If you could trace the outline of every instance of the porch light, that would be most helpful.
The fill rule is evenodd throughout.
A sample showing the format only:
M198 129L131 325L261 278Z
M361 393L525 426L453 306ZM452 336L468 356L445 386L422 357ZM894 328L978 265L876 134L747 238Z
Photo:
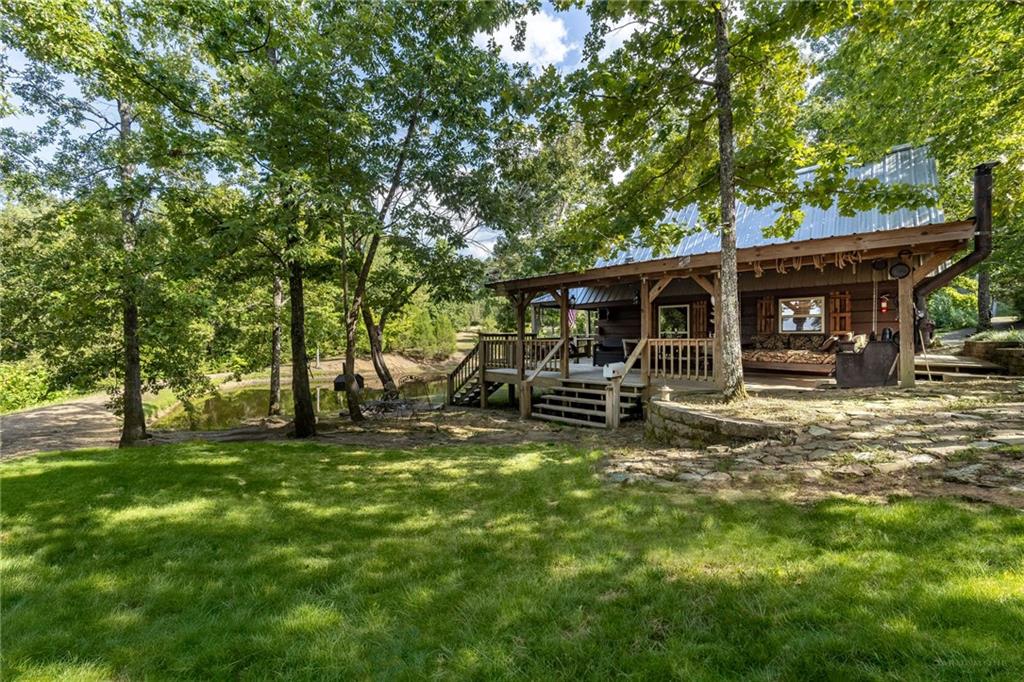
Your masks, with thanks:
M884 314L888 312L889 304L889 295L882 295L879 299L879 311Z

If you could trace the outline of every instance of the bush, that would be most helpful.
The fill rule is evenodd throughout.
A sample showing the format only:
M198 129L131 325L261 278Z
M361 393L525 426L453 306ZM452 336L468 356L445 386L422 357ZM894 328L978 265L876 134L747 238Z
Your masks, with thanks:
M0 412L9 412L56 400L71 394L67 389L55 390L52 385L52 375L42 363L33 358L19 361L0 363Z
M971 278L963 276L954 279L952 284L937 291L928 299L928 309L930 320L940 329L955 329L976 326L978 322L977 311L978 306L977 281Z
M441 358L448 356L456 350L456 331L449 317L442 311L428 304L409 306L403 315L389 323L385 330L384 347L386 351L400 352L414 357Z
M983 332L973 335L966 340L972 341L993 342L1004 342L1009 343L1024 344L1024 330L988 330Z

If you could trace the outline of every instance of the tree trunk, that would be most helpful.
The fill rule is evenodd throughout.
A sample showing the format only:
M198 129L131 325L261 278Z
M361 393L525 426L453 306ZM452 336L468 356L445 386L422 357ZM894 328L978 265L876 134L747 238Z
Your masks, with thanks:
M992 328L992 318L991 311L992 303L990 287L991 285L991 278L989 268L984 263L979 267L978 274L978 324L977 329L980 331L987 330Z
M119 445L125 447L147 437L142 397L141 363L138 330L138 295L135 258L138 217L133 198L127 195L129 186L135 173L135 165L122 159L119 166L121 188L126 194L121 201L122 245L124 253L124 267L122 278L123 345L124 377L122 401L122 429ZM119 100L117 104L119 116L119 139L124 147L130 140L134 111L129 103Z
M383 315L379 325L374 323L372 313L363 305L362 310L364 324L369 338L372 363L383 388L383 400L395 400L399 398L399 391L384 357L382 340L384 320Z
M298 438L314 436L316 432L316 419L310 389L308 363L305 340L304 316L303 268L301 263L293 260L289 265L289 291L291 311L290 337L291 341L292 373L292 386L294 410L294 435Z
M125 447L147 437L142 397L141 365L138 332L138 308L132 292L126 292L123 308L123 334L125 370L123 392L123 423L119 446Z
M715 333L721 333L720 378L724 397L729 401L746 397L742 368L735 223L736 215L734 153L734 135L732 115L731 80L728 61L729 41L726 17L727 8L724 0L715 10L715 86L719 135L721 227L721 264L720 273L721 289L720 314L721 326Z
M345 321L346 336L345 349L345 358L343 368L343 374L345 381L346 403L350 418L355 422L363 421L363 417L360 407L359 388L355 379L356 328L353 312L349 299L348 262L348 252L346 236L343 232L340 240L343 301L343 314Z
M270 394L268 410L268 416L280 415L282 410L281 405L281 355L282 351L281 334L282 329L281 320L283 301L282 281L280 276L275 274L273 280L273 320L271 344L270 385Z

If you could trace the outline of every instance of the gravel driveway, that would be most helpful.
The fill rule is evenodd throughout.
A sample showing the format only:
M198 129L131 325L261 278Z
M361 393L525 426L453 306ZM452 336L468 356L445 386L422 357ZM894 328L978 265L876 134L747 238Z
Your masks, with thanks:
M35 408L0 416L0 460L39 451L67 450L90 447L116 447L119 437L119 419L106 409L107 395L100 393L63 403Z

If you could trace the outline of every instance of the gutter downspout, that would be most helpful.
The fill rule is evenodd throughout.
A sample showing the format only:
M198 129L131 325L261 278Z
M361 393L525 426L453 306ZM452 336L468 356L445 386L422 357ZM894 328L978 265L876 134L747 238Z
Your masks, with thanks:
M925 280L915 288L914 300L918 310L926 313L926 298L934 291L948 284L956 277L988 257L992 250L992 189L993 183L992 170L999 162L986 162L975 167L974 182L974 215L975 227L974 250L943 271Z

